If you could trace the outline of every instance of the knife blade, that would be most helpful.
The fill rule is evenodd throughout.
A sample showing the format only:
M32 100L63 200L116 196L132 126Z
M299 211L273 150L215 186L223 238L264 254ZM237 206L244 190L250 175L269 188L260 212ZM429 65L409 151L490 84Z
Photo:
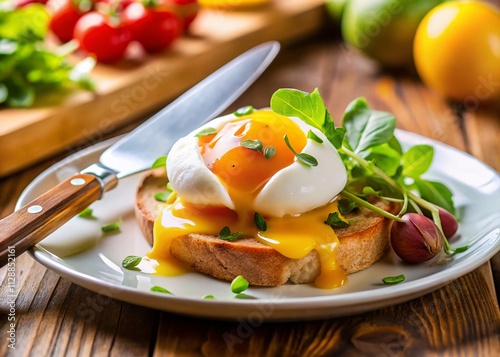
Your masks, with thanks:
M277 42L268 42L255 47L237 57L206 78L131 132L126 135L102 153L99 162L89 166L0 221L0 266L4 266L12 255L18 256L33 246L83 210L118 184L119 179L148 169L157 157L166 155L176 140L218 115L245 91L263 72L277 55L280 47Z

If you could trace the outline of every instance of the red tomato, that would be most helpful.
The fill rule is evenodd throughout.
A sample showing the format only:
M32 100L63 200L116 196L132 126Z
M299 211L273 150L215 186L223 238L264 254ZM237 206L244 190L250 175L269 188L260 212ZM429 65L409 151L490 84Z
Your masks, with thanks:
M133 3L137 1L138 0L97 0L98 3L102 3L107 5L109 7L113 7L115 11L119 12L123 11L126 7Z
M47 6L52 13L52 15L49 26L50 30L58 37L61 42L65 43L73 39L73 33L76 23L84 13L90 11L93 5L90 0L50 0Z
M122 59L131 40L131 34L129 29L123 26L112 26L108 17L98 12L90 12L86 14L77 22L74 33L74 38L80 42L80 48L86 52L94 55L98 61L106 63L113 63Z
M198 13L199 7L200 7L197 0L163 0L164 4L172 6L172 10L180 16L184 21L184 29L187 29L196 17Z
M151 53L161 52L170 46L173 41L182 35L183 29L183 23L181 18L176 14L169 10L162 7L148 8L140 3L133 3L126 8L123 13L123 22L130 30L134 39L140 43L146 52Z
M33 3L39 3L44 4L48 1L46 0L17 0L16 7L17 8L18 8L29 5Z

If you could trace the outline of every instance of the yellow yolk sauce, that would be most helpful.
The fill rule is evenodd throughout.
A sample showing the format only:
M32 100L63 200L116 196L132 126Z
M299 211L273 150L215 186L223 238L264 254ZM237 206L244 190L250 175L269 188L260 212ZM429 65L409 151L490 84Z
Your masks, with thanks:
M294 155L284 142L284 134L288 136L290 143L296 152L301 152L306 144L306 137L298 125L287 117L276 114L271 111L258 111L246 116L240 117L226 124L217 134L201 137L199 141L201 154L207 166L226 186L232 198L231 189L238 189L244 191L249 198L253 198L257 192L275 173L288 166L294 162ZM261 140L263 149L269 146L276 148L276 154L269 159L264 156L262 152L254 151L240 145L243 140ZM237 199L232 199L237 204Z
M276 173L294 162L294 155L284 142L283 137L287 135L290 143L296 152L301 152L306 144L306 136L296 123L271 111L259 111L245 116L237 118L226 124L215 134L198 138L200 151L206 165L224 184L235 206L234 210L223 207L196 207L179 199L162 210L154 225L154 248L147 256L158 261L157 273L163 275L178 275L187 270L170 253L171 242L174 238L196 233L217 236L223 227L229 226L231 233L240 232L249 237L253 237L260 242L273 248L283 255L293 259L299 259L307 255L314 249L319 253L321 264L321 273L314 283L321 288L333 288L343 285L347 280L341 268L337 265L335 252L340 242L332 228L324 223L329 213L338 212L336 201L303 214L283 217L265 217L268 227L266 231L259 231L253 220L252 204L257 194L267 181ZM264 147L271 146L276 147L276 155L267 159L262 152L249 149L239 144L244 140L260 140Z

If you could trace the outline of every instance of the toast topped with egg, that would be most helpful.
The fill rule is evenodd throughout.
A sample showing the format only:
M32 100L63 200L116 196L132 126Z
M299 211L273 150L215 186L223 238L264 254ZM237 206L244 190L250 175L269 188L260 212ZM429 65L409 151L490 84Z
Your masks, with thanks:
M239 275L244 276L252 285L263 286L277 286L289 282L298 284L314 282L320 274L321 265L319 255L315 249L299 260L286 257L274 249L251 238L241 238L232 242L222 240L217 235L189 234L173 239L170 250L172 256L191 268L219 279L230 281ZM350 274L367 268L380 259L389 250L389 234L392 221L364 208L343 216L352 224L346 228L335 228L334 230L340 242L336 255L337 262L345 274ZM152 246L154 242L154 224L163 205L153 197L158 193L168 193L166 186L168 181L164 170L157 169L149 172L143 177L136 194L135 214L144 237ZM375 204L386 211L396 211L395 204L384 201L379 201Z
M347 106L340 128L334 122L316 88L311 94L293 89L279 89L272 96L269 109L254 110L251 106L243 107L228 115L217 118L179 139L172 147L166 158L164 169L146 174L137 191L136 214L145 237L153 246L147 257L157 263L156 272L162 275L180 275L188 267L217 278L230 281L241 274L252 285L275 286L287 283L314 283L316 287L327 289L340 287L347 281L346 275L369 267L384 255L390 245L401 259L409 263L425 262L440 253L454 254L467 250L468 246L451 248L446 238L458 229L451 212L447 214L441 205L454 212L452 192L442 184L420 177L432 164L433 148L429 145L415 145L405 151L394 134L397 119L389 113L372 110L363 98L356 99Z

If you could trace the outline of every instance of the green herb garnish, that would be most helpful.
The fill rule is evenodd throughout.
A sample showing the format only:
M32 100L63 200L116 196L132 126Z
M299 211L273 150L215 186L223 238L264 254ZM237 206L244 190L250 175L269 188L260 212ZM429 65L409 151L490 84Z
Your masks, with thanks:
M220 239L228 241L234 241L244 236L245 235L241 232L237 232L231 233L230 229L228 226L224 226L221 230L218 235Z
M150 287L150 291L164 293L169 294L173 294L170 291L160 286L155 286L157 285Z
M159 192L154 195L155 200L156 200L160 202L165 202L167 201L169 196L170 196L171 192Z
M96 219L95 215L94 217L93 214L93 209L89 207L88 207L83 210L83 211L78 214L78 217L88 219Z
M254 110L253 106L245 106L243 107L238 109L234 112L232 113L236 116L239 117L251 114Z
M240 146L244 147L257 152L263 152L263 143L259 140L258 139L254 140L247 139L240 142Z
M341 214L346 214L352 211L357 208L358 208L358 206L355 202L348 199L341 199L338 201L338 205L339 211Z
M122 267L126 268L127 269L131 269L137 267L138 264L142 261L142 257L136 256L134 256L130 255L132 256L127 256L122 262Z
M432 218L442 235L445 254L451 254L462 251L461 248L452 249L443 233L437 205L454 214L455 210L451 191L442 183L423 179L422 176L430 167L434 154L433 148L428 145L417 145L410 148L404 153L401 145L394 135L397 120L392 114L371 109L364 98L355 99L347 106L342 119L343 127L336 127L317 89L310 93L294 89L279 89L273 94L270 105L273 111L282 115L298 117L306 123L321 131L340 154L348 173L348 182L341 194L355 203L396 221L401 221L400 217L410 207L416 210L426 210L431 212ZM380 197L387 200L402 203L401 213L396 215L381 209L366 200L366 195L359 191L364 187L370 187ZM297 155L284 137L288 147Z
M276 147L272 146L268 146L264 148L264 152L263 152L266 159L271 159L276 153Z
M102 227L101 225L101 231L104 233L117 233L121 231L121 226L122 222L123 221L119 220L118 221L103 225Z
M249 283L243 276L239 275L231 282L231 290L233 293L238 294L244 291L248 288L249 284Z
M164 167L166 166L166 162L167 156L162 156L158 158L157 158L152 165L151 168L157 168Z
M323 143L323 140L319 137L311 130L309 130L307 135L307 139L308 138L320 144Z
M382 281L385 284L391 285L393 284L397 284L403 282L405 279L405 275L401 274L402 275L395 276L391 276L383 278Z
M210 127L206 127L198 132L195 136L198 137L208 136L212 135L217 134L217 129Z
M285 133L284 138L284 140L287 146L292 152L298 160L298 161L306 166L317 166L318 164L317 159L312 156L306 153L297 153L293 148L290 143L287 135Z
M467 245L465 246L463 246L455 248L454 251L455 254L464 252L468 250L469 248L469 246Z
M204 299L211 300L215 300L215 296L213 295L205 295L201 298Z
M329 213L329 214L326 220L324 223L332 227L343 228L349 227L351 225L350 224L342 220L339 215L338 212L332 212L334 213Z
M267 223L263 216L256 212L254 214L254 222L257 228L261 231L266 231L267 229Z
M170 182L168 182L166 186L166 189L171 192L172 192L174 191L172 186Z

